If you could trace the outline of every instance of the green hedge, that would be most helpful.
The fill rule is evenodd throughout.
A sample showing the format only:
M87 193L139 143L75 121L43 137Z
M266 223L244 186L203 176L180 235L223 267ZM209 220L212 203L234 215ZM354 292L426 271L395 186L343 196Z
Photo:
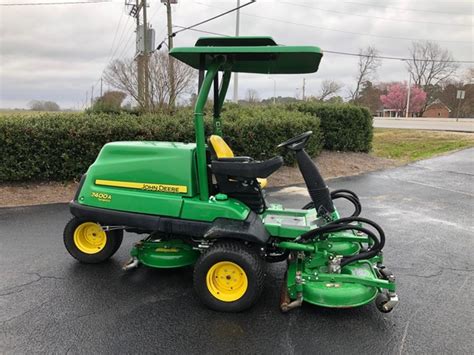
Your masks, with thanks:
M0 117L0 181L52 180L61 181L79 177L95 159L99 151L104 144L111 141L140 140L177 141L194 142L194 129L191 109L182 109L172 117L162 114L137 116L128 114L112 115L102 114L90 115L81 113L67 114L16 115ZM321 135L319 129L319 119L305 113L271 108L254 107L250 109L228 109L223 114L223 123L224 137L237 155L249 155L259 160L283 153L275 148L277 144L296 135L308 130L315 132L308 144L308 153L315 155L320 152L322 145ZM206 129L209 135L211 124L210 115L206 116ZM289 164L294 162L292 154L285 154L285 161Z
M372 117L368 109L359 106L347 104L329 104L314 102L305 102L303 103L288 104L287 109L311 114L320 118L321 130L324 137L324 148L330 150L346 151L367 152L371 151L373 134Z

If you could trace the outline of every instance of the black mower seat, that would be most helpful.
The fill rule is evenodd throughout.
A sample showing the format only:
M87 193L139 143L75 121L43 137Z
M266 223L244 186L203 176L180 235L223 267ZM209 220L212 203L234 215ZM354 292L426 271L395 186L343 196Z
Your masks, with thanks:
M217 175L225 175L235 177L254 178L252 179L261 178L266 178L280 168L283 164L283 159L280 155L264 161L254 161L249 158L244 157L226 158L222 158L212 161L211 165L213 173Z

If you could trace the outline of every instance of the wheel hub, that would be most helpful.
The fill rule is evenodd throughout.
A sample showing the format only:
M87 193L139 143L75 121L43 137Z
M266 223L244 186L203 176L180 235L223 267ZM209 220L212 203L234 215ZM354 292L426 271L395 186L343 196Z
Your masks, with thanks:
M105 247L107 240L106 234L98 224L91 222L85 222L78 226L74 232L74 242L78 249L82 252L88 254L95 254L101 251Z
M214 264L208 271L206 279L208 290L215 298L225 302L232 302L241 298L246 292L248 285L248 280L245 271L238 265L229 261L224 261Z

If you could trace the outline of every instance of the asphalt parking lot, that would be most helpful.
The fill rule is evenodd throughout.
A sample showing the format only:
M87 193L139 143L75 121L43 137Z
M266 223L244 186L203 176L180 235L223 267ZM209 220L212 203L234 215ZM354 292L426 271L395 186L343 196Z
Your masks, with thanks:
M280 285L284 269L283 263L269 265L264 292L258 304L249 311L238 314L222 314L205 309L192 294L192 269L164 270L141 268L124 274L119 266L128 259L129 248L140 236L128 234L121 248L109 262L99 265L82 265L68 255L62 243L62 231L70 216L66 204L0 209L0 353L144 353L295 354L308 353L369 353L378 354L427 353L472 354L474 350L473 330L474 308L473 294L474 248L474 148L403 167L330 181L330 188L350 188L360 195L363 206L362 215L373 219L385 228L388 240L385 249L385 262L397 276L400 303L392 313L382 315L373 304L354 309L334 310L307 305L283 315L278 309ZM302 188L295 187L270 192L269 200L283 202L290 207L300 207L308 200Z

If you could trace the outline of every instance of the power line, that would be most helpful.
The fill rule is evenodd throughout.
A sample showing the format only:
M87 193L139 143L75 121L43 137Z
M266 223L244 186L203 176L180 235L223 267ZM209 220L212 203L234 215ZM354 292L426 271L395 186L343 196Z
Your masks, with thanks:
M10 6L8 7L15 6L40 6L61 5L68 5L87 4L108 3L109 3L113 2L110 0L92 0L88 1L83 1L61 2L54 2L32 3L10 3L0 4L0 6Z
M116 41L117 45L110 58L109 61L110 62L115 58L121 56L122 52L119 52L120 54L116 56L117 51L121 48L123 49L123 44L125 43L125 49L131 38L134 32L129 32L126 43L122 41L123 38L130 21L131 17L127 17L127 19L123 27L122 28L121 34L119 35L119 39Z
M284 1L280 3L282 3L294 6L300 7L317 10L325 12L354 16L373 19L379 19L387 21L402 22L414 23L439 25L448 26L455 26L472 27L472 26L464 24L444 23L424 21L407 20L399 18L396 19L384 17L368 15L357 14L348 12L333 10L316 7Z
M242 8L254 3L256 0L251 0L251 1L232 9L219 14L215 16L187 27L185 27L173 33L174 36L178 33L188 30L206 23L218 18L219 18L228 14L236 11Z
M428 10L404 8L374 4L363 3L359 2L349 1L344 1L344 3L352 4L370 7L377 7L382 8L393 9L401 11L421 12L424 13L428 12L431 13L435 13L444 15L449 14L461 15L465 15L464 13L454 12L442 11Z
M202 33L215 35L219 36L228 37L232 37L229 35L223 34L215 32L208 31L191 28L193 29L189 29L189 30ZM185 28L187 27L176 25L172 26L178 28Z
M124 16L125 11L122 11L120 16L119 21L115 30L115 31L112 43L109 51L108 58L107 62L109 62L111 60L113 51L116 41L118 32ZM122 34L123 32L123 27L122 29Z
M403 57L384 55L376 55L373 57L380 59L394 60L401 61L411 61L434 62L451 63L470 64L474 63L474 61L460 60L438 60L424 59ZM323 50L323 53L327 53L341 55L360 57L368 57L368 55L357 53L345 52L341 51ZM232 37L226 34L216 32L204 31L205 30L190 29L194 31L211 34L226 37ZM174 27L182 28L183 26L174 25Z
M382 38L401 40L418 41L426 41L430 39L419 38L405 37L401 37L385 35L380 35L374 34L349 31L331 28L322 27L309 24L299 23L294 22L282 19L275 18L258 15L247 13L244 14L247 16L254 17L277 22L306 27L329 31L344 33L355 35ZM441 40L437 39L436 41L440 42L457 43L471 43L471 41L459 41ZM195 3L208 7L216 8L214 6L208 5L200 2Z
M414 61L425 62L448 63L457 63L470 64L474 63L474 61L456 60L439 60L427 59L409 58L381 55L375 55L374 58L383 59L403 61ZM369 57L369 55L366 55L358 53L343 52L339 51L323 50L323 53L328 53L342 55L362 57Z

